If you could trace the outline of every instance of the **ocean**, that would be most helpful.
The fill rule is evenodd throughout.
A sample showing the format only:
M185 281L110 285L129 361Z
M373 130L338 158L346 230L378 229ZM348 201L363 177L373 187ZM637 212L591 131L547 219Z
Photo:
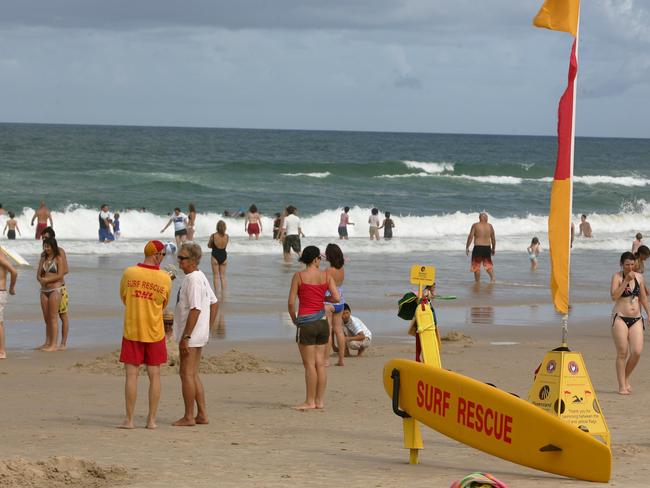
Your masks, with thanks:
M291 203L298 207L306 235L324 240L335 236L342 206L351 206L351 238L347 253L395 253L462 250L468 230L481 210L487 211L497 234L499 251L522 251L535 235L545 244L550 185L555 163L556 137L189 128L0 124L0 204L16 213L25 236L31 236L29 221L41 198L52 208L58 237L67 241L69 252L83 254L112 254L137 252L143 239L157 237L174 206L185 210L190 201L198 206L197 239L207 238L226 209L234 212L255 203L265 217L262 241L252 243L240 238L245 236L241 219L225 218L233 252L252 254L276 253L277 249L269 244L273 214ZM577 138L576 143L574 200L575 222L586 212L594 230L594 239L577 242L576 249L625 250L636 232L650 230L650 139ZM123 240L110 246L96 244L98 208L103 202L120 211ZM396 225L393 242L367 242L367 219L372 207L391 212ZM21 253L34 254L40 250L38 244L27 238L14 244ZM165 237L172 240L170 229Z
M550 306L548 249L546 232L550 185L555 163L556 141L553 137L222 129L0 124L0 204L17 214L23 237L8 244L33 263L42 249L29 222L41 198L52 209L57 238L68 254L71 271L66 280L71 296L71 346L120 342L122 306L117 293L121 271L141 258L143 243L153 237L173 242L173 229L160 233L174 207L195 203L198 211L196 241L205 245L219 218L226 221L231 239L228 249L228 295L222 302L221 330L215 330L215 338L242 339L291 336L294 330L286 316L286 298L292 273L301 266L283 264L280 245L271 238L272 215L291 203L299 208L304 233L303 245L339 242L346 256L345 298L378 336L395 337L404 332L405 323L396 317L396 301L409 289L408 271L411 264L429 264L437 267L438 293L459 297L436 305L442 329L507 325L557 325L560 321ZM635 233L650 234L650 140L578 138L576 142L574 221L586 212L594 233L593 239L577 238L572 253L571 301L573 317L609 327L609 278L618 268L618 255L629 248ZM16 296L10 299L6 318L9 347L35 346L43 332L37 285L30 269L22 269ZM486 210L497 234L496 284L475 286L464 249L469 228L480 211ZM109 245L97 242L99 206L105 202L121 214L122 239ZM392 241L369 242L367 220L372 206L391 213L396 225ZM224 210L244 210L254 202L264 215L261 240L248 241L241 218L223 217ZM539 269L532 273L525 250L534 235L543 243ZM342 207L351 206L350 241L338 241L337 228ZM204 258L200 266L211 279L210 261Z

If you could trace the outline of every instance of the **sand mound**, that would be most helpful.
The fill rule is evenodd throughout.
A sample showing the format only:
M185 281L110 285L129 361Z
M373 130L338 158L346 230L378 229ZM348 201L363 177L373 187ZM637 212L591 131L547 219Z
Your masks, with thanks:
M7 460L0 460L0 486L5 487L27 488L46 487L50 488L67 487L85 487L92 488L107 487L126 480L127 470L123 467L114 465L110 466L101 466L91 460L68 457L52 457L45 461L32 461L18 457Z
M214 356L203 357L201 361L200 372L204 374L231 374L241 372L269 373L276 374L283 373L285 370L264 366L265 360L254 355L233 349L227 352ZM80 371L101 374L124 375L124 366L119 361L119 350L98 357L93 361L86 363L76 363L73 368ZM168 348L168 363L161 366L161 375L178 374L180 361L178 351L175 345ZM142 366L143 373L145 368Z
M464 334L456 331L451 331L441 337L441 341L450 342L462 342L469 343L473 342L470 336Z

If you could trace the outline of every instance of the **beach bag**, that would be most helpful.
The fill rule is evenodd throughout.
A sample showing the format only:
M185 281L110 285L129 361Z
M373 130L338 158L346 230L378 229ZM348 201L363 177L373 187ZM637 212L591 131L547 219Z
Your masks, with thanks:
M507 486L502 482L489 473L475 472L468 475L462 479L454 482L450 488L507 488Z
M398 311L397 315L404 320L412 320L415 316L415 312L417 307L418 301L417 296L412 292L407 292L398 302Z

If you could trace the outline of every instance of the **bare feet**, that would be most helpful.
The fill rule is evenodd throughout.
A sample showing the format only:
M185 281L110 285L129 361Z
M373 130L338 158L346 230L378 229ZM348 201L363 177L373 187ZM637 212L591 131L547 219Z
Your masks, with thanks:
M6 353L7 352L3 351L1 352L0 353L0 359L6 359L7 357Z
M59 351L65 351L67 347L65 343L64 345L63 343L59 345L58 350Z
M133 422L128 420L124 420L122 424L118 425L117 428L122 429L134 429L134 427Z
M148 421L146 425L146 428L152 430L156 429L157 427L157 423L156 425L155 421Z
M620 390L617 392L621 395L630 395L631 392L625 389L621 390Z
M340 360L336 363L336 366L344 366L344 362Z
M303 403L303 404L295 406L292 407L292 409L299 411L304 411L308 410L315 409L317 408L315 404L313 404Z
M201 425L209 424L209 420L207 416L201 415L197 415L195 418L195 423L198 424L203 424Z
M43 344L39 346L34 348L34 350L40 350L44 349L47 345L48 344Z
M626 390L627 390L629 394L631 394L633 390L631 385L628 383L626 386Z
M183 417L178 420L172 423L172 426L189 427L197 425L194 419L188 419L184 417Z
M357 354L357 357L359 357L363 356L363 354L365 350L365 348L360 348Z
M46 352L55 352L57 351L57 347L55 346L50 346L48 347L44 347L40 349L41 351Z
M330 362L328 358L327 360L324 361L324 365L325 367L329 367L330 366Z

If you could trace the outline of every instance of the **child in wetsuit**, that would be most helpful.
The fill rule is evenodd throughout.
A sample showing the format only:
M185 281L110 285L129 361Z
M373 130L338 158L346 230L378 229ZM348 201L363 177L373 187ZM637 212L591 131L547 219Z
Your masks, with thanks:
M3 230L3 236L6 232L7 239L12 240L16 240L16 230L21 237L22 237L14 212L8 212L10 219L7 221Z
M115 239L118 239L121 235L119 217L120 219L120 214L118 213L114 213L113 221L112 223L113 229L113 233L115 237Z

